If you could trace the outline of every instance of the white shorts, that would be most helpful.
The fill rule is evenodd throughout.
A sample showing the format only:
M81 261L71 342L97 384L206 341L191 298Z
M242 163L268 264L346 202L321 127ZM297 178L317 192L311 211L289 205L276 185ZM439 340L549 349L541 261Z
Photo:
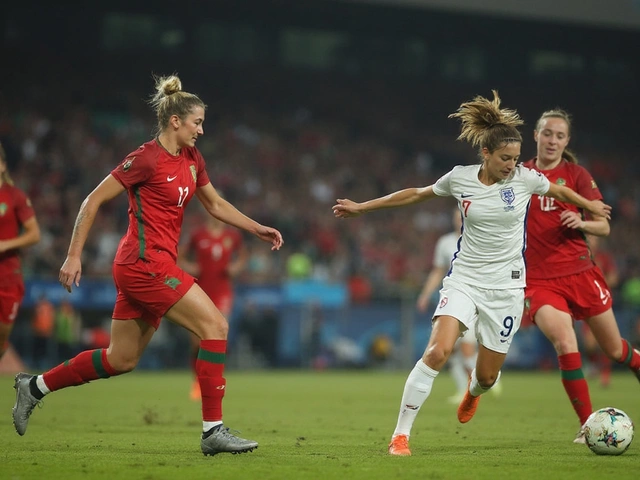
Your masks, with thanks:
M507 354L514 335L520 327L524 306L524 289L520 288L499 290L495 289L485 289L461 283L446 276L443 283L438 304L435 310L433 317L444 315L452 316L461 322L461 333L475 327L477 341L487 349L500 353Z

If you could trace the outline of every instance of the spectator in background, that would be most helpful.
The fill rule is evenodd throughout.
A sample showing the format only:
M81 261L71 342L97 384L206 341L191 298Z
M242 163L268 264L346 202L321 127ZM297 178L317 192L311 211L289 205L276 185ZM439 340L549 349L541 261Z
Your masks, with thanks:
M21 303L24 296L25 290L21 268L21 260L20 255L21 249L37 243L40 239L40 228L33 208L29 199L25 193L14 185L8 170L7 158L4 149L0 143L0 360L8 348L10 335Z
M574 443L585 443L583 425L593 410L587 382L582 371L582 363L573 321L584 319L600 346L609 358L628 367L640 382L640 354L627 340L622 338L612 308L612 296L602 272L594 262L585 239L585 233L605 237L610 231L608 216L591 212L591 218L586 217L584 210L561 200L537 195L532 198L527 224L528 243L526 257L528 267L526 295L528 313L540 330L552 343L557 354L562 383L581 424ZM578 165L576 156L567 149L571 133L571 120L568 113L560 109L543 112L536 124L534 138L537 144L537 156L523 164L548 178L554 184L568 186L592 201L600 201L602 196L595 182L586 169Z
M245 268L248 260L248 252L240 232L215 218L208 216L203 226L192 233L184 248L180 249L179 262L186 272L197 277L197 283L213 302L225 318L229 319L233 309L234 294L233 281ZM197 359L200 349L200 339L194 334L190 334L191 350L191 366L194 376L190 394L190 398L195 401L201 401L201 391L196 369Z
M519 327L524 304L525 264L522 252L525 247L525 221L531 196L535 193L574 203L599 215L608 216L610 208L597 201L590 201L566 187L550 183L545 177L517 164L520 154L522 138L517 126L523 123L516 111L501 108L498 94L495 90L493 101L480 96L462 104L451 117L462 119L462 132L458 138L478 147L482 163L478 165L458 166L440 178L435 184L420 188L407 188L382 197L359 203L340 198L333 207L334 216L346 218L381 209L405 206L444 196L452 196L457 200L463 219L462 235L452 262L449 275L444 279L439 302L433 316L433 327L429 341L423 355L408 376L402 397L397 424L388 448L390 455L411 456L409 445L410 431L418 413L430 393L436 376L445 365L459 335L474 326L480 346L477 361L466 392L458 408L458 420L466 424L474 415L481 395L491 389L500 376L500 371L513 338Z
M117 294L111 325L110 348L83 352L41 375L19 373L15 378L16 401L12 411L14 427L19 435L24 435L34 408L47 393L130 372L134 369L158 327L163 316L197 335L201 340L196 369L202 392L202 419L201 450L204 455L214 455L221 452L238 453L253 451L259 443L233 435L222 423L222 404L226 383L224 372L228 330L227 320L191 276L177 266L178 244L185 207L195 194L209 214L226 223L249 232L278 250L284 244L280 232L262 225L245 215L219 196L209 180L204 159L195 145L203 130L206 106L198 96L184 91L179 77L174 75L156 79L156 91L151 101L158 120L158 136L129 154L83 201L77 216L67 255L59 274L59 282L69 292L80 283L82 268L81 256L91 227L101 206L127 190L129 201L129 227L118 248L113 268Z
M57 361L72 357L75 353L79 343L82 324L80 315L75 309L69 299L63 299L60 303L55 314L55 337L57 345Z
M34 363L40 368L44 365L46 365L53 361L52 357L54 348L54 340L53 336L55 325L55 307L44 294L37 301L34 308L32 320L33 346Z

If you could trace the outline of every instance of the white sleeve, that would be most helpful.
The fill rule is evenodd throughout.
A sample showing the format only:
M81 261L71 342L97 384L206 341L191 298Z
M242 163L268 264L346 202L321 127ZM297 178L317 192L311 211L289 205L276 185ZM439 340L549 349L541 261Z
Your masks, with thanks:
M540 195L545 195L548 191L550 187L550 183L546 176L539 172L525 167L521 166L523 174L523 178L527 186L531 192Z
M441 196L452 196L451 189L451 177L453 170L440 177L433 186L433 191L436 195Z

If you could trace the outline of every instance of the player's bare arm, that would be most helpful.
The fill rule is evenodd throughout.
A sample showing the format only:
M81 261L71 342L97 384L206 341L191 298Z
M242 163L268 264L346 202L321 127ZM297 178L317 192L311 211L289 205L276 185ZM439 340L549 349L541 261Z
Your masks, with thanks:
M595 216L599 216L610 220L611 206L605 204L599 200L588 200L571 189L567 187L551 183L549 190L544 196L549 196L561 201L570 203L590 212Z
M582 218L584 217L578 213L568 210L562 211L560 217L563 225L568 228L573 229L577 229L585 233L597 236L608 236L610 232L610 226L607 218L600 216L593 216L589 219Z
M388 208L394 208L417 203L436 197L431 186L416 188L408 188L374 199L362 203L358 203L348 199L337 199L337 204L332 207L334 215L338 218L347 218L356 216L376 210Z
M66 290L70 292L73 284L79 286L81 275L81 254L89 232L99 208L102 204L112 199L126 189L110 174L87 196L81 205L74 226L67 256L59 272L59 280L61 284Z
M0 254L8 250L23 248L38 243L40 239L40 232L39 225L35 216L34 216L26 220L22 225L22 233L16 237L0 241Z
M212 185L209 183L196 189L196 195L209 214L218 219L230 225L244 230L255 235L262 240L272 244L272 250L279 250L283 243L281 233L275 229L260 224L242 213L231 204L220 196Z

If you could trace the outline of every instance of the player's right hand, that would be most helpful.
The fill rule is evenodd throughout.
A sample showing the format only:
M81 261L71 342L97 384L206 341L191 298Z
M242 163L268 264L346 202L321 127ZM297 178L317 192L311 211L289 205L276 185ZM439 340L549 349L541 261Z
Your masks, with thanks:
M81 275L81 262L80 258L72 257L68 256L62 266L59 273L59 282L68 292L72 292L72 287L75 283L75 287L79 287Z

